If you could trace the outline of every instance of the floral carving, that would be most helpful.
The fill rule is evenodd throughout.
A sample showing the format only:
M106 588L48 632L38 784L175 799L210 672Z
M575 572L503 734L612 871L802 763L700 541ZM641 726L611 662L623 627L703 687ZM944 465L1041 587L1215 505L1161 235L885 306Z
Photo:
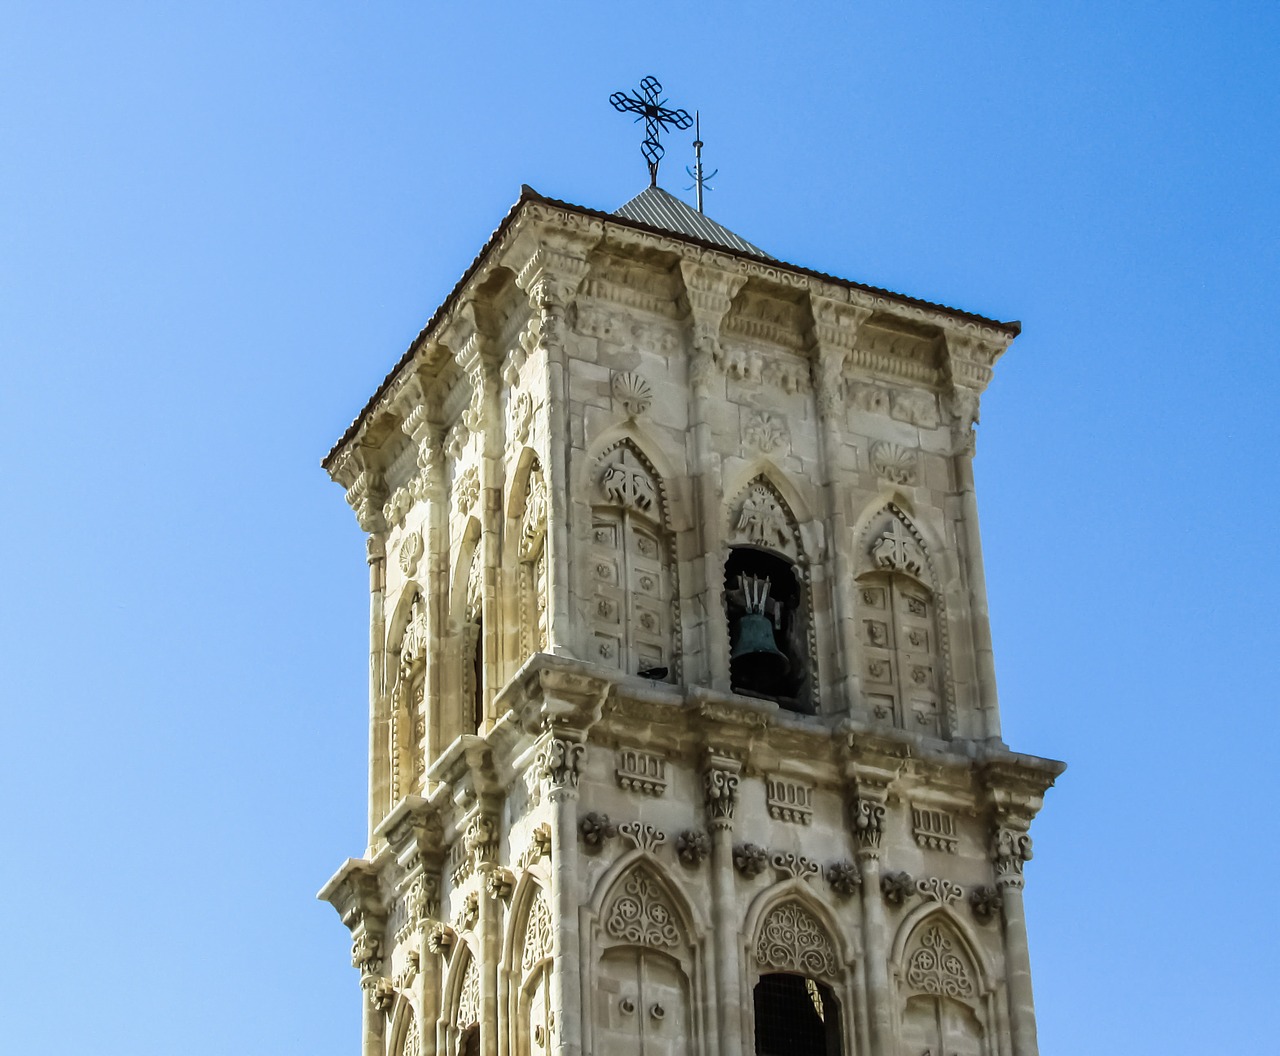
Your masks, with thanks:
M734 866L740 874L747 878L753 878L763 872L768 863L769 854L766 848L752 843L747 843L736 846L733 853Z
M766 411L755 411L748 416L743 431L744 441L766 454L775 450L785 443L788 433L785 421L781 417Z
M637 849L649 852L653 852L666 841L666 834L650 824L637 821L624 823L618 826L618 832Z
M540 776L549 781L555 787L566 788L577 788L579 778L581 761L585 749L581 743L566 739L553 737L548 740L539 754L537 764Z
M472 890L465 897L457 918L460 928L465 931L471 929L479 919L479 892Z
M383 962L380 938L361 928L354 936L351 951L351 961L352 967L358 969L362 975L376 974L381 969Z
M880 441L872 444L870 450L871 466L876 475L892 483L903 485L915 485L917 478L917 454L915 450L890 442Z
M456 1023L458 1027L463 1028L479 1022L480 1014L479 972L477 962L473 956L468 962L460 990Z
M443 956L448 955L456 941L456 931L446 923L439 922L429 932L426 939L426 946L429 952Z
M756 960L760 965L783 971L792 971L808 976L820 976L831 977L837 974L837 959L830 939L817 919L799 903L792 901L776 907L770 911L761 926L755 949Z
M915 890L913 879L907 872L888 872L881 876L881 892L886 902L900 907Z
M515 877L508 869L496 868L489 871L485 878L485 886L486 892L491 899L505 901L509 899L513 893L515 882Z
M526 929L521 961L522 971L525 975L539 963L551 955L553 927L549 905L543 892L539 889L532 900Z
M454 496L457 509L464 514L468 513L477 502L479 494L479 483L478 472L475 466L469 466L456 481L454 485Z
M618 829L610 820L607 814L596 812L588 812L579 819L579 834L585 846L592 849L597 849L603 845L604 841L617 835Z
M916 990L928 994L958 998L974 996L974 986L965 962L955 951L955 943L937 926L926 927L917 947L909 957L906 972L907 984Z
M511 399L508 408L508 429L510 437L516 442L522 444L528 439L533 413L533 402L531 396L526 392L516 392Z
M633 372L620 372L614 374L611 380L611 390L614 398L625 410L628 418L635 418L646 413L652 403L653 397L652 388L642 376Z
M1001 885L1021 886L1024 863L1032 858L1032 842L1030 836L1024 831L998 826L993 832L992 843L992 856L996 872L997 883Z
M805 856L789 852L780 852L772 855L770 861L774 868L784 875L793 878L807 881L821 872L818 864Z
M680 940L676 914L667 901L660 884L644 869L636 868L626 877L620 894L613 902L605 922L605 929L609 935L629 943L663 947L677 946Z
M1003 895L998 887L987 885L981 885L974 888L971 892L969 898L970 905L974 915L978 920L986 922L992 919L1003 907Z
M400 545L398 560L402 573L407 577L412 577L415 573L424 549L423 540L420 532L415 531L408 534Z
M706 833L694 830L685 830L678 834L674 845L676 853L680 861L687 866L696 867L706 858L710 851L710 841Z
M708 819L713 823L731 821L734 815L739 778L737 773L727 769L713 766L704 771L703 777L704 789L704 801Z
M928 877L916 880L915 891L928 900L948 904L956 901L964 895L964 888L950 880L934 877Z
M829 864L826 869L826 878L831 887L839 895L846 898L852 896L861 885L861 876L855 863L846 860Z
M375 979L370 979L365 987L371 1006L379 1012L387 1012L391 1007L394 1001L396 992L391 980L384 977L379 977Z
M878 852L881 841L885 811L884 805L873 800L858 798L851 803L853 818L853 833L860 848L865 851Z

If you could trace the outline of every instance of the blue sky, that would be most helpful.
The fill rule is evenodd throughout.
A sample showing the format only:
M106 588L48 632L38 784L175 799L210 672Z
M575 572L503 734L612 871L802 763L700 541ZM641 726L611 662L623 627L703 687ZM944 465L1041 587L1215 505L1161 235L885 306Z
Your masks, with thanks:
M363 849L368 583L356 521L317 464L528 182L542 193L610 210L645 186L637 129L608 106L608 94L655 73L676 105L702 109L712 216L782 259L1025 324L984 400L977 471L1006 741L1071 764L1036 825L1027 901L1043 1054L1266 1051L1277 981L1277 718L1275 312L1279 273L1277 10L1273 4L931 3L486 4L471 13L443 3L18 3L6 6L0 74L0 418L7 435L0 541L0 837L8 874L7 957L0 959L0 1030L15 1053L355 1053L359 1002L343 927L313 893L344 858ZM683 195L689 136L670 138L662 185Z

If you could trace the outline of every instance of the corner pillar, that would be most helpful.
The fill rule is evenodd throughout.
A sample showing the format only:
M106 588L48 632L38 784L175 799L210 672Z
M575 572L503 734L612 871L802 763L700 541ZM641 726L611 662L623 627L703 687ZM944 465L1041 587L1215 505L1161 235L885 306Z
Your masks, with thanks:
M742 1056L741 1006L745 996L740 991L741 968L738 937L740 923L735 889L732 840L734 815L741 768L741 760L708 750L702 776L706 817L711 834L712 910L714 924L717 1030L720 1056Z

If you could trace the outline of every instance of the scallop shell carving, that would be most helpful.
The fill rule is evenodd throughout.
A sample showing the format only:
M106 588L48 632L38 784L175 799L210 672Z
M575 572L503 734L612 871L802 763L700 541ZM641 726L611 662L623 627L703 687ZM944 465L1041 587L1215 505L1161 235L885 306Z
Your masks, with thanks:
M872 468L878 476L890 482L902 485L914 485L917 477L917 454L915 450L890 442L876 442L871 447L870 453Z
M653 401L653 394L651 386L641 375L633 372L620 372L613 375L611 386L612 395L625 409L629 418L634 418L646 413Z
M415 530L405 538L399 550L399 566L406 577L412 577L415 573L424 548L421 534Z

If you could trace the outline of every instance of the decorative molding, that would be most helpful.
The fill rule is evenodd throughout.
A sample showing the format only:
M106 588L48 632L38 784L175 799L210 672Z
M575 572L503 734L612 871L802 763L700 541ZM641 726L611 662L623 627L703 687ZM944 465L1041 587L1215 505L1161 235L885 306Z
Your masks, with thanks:
M617 750L615 774L618 785L625 790L649 796L662 797L667 787L666 774L666 759L659 754L646 752L632 748L621 748Z
M455 1026L461 1030L478 1023L480 1018L480 982L478 961L473 955L468 961L460 988Z
M872 468L877 476L892 483L907 486L916 484L918 475L918 456L917 451L892 442L879 441L872 443L870 449L870 460Z
M746 443L765 454L769 454L786 444L789 439L789 431L785 420L782 416L766 411L753 411L748 414L743 427L743 437Z
M611 390L613 398L625 409L627 419L634 419L646 413L653 402L653 390L645 378L634 372L615 372L611 379Z
M813 787L802 782L779 777L766 777L767 808L771 817L777 820L804 825L811 824L813 810L812 805Z
M797 901L788 901L772 909L761 924L755 948L755 958L759 965L777 970L794 972L808 976L835 977L838 973L838 961L830 938L816 917Z
M828 883L837 894L846 898L851 897L860 888L862 881L857 865L853 861L845 860L831 863L826 867L825 874Z
M905 979L908 986L921 993L956 998L974 997L975 990L970 971L963 958L956 953L956 943L936 924L924 928L907 959Z
M956 853L958 842L958 836L955 816L947 811L921 807L912 807L912 826L914 838L917 845L925 849L936 850L952 854Z
M618 829L611 821L607 814L592 811L581 816L578 823L579 836L586 847L593 850L602 847L605 841L617 835Z
M650 824L635 821L621 824L617 827L619 834L637 849L652 853L667 840L665 833Z
M678 858L684 865L697 868L710 852L710 840L706 833L695 830L685 830L677 835L674 846Z
M881 893L886 902L896 906L901 906L911 894L915 893L915 885L912 877L905 871L883 873L880 881Z
M782 876L807 881L820 874L821 870L818 864L807 857L790 852L777 852L771 856L770 863L778 872Z
M734 866L741 875L749 879L756 877L767 867L769 859L769 853L767 849L751 842L735 846L733 853Z
M934 901L944 904L950 904L959 900L964 894L964 887L948 879L935 877L927 877L916 880L915 885L915 891L928 901Z
M605 931L612 937L629 943L645 945L661 948L678 946L681 940L677 915L667 899L661 884L642 866L631 870L623 882L621 893L614 899L605 919Z

